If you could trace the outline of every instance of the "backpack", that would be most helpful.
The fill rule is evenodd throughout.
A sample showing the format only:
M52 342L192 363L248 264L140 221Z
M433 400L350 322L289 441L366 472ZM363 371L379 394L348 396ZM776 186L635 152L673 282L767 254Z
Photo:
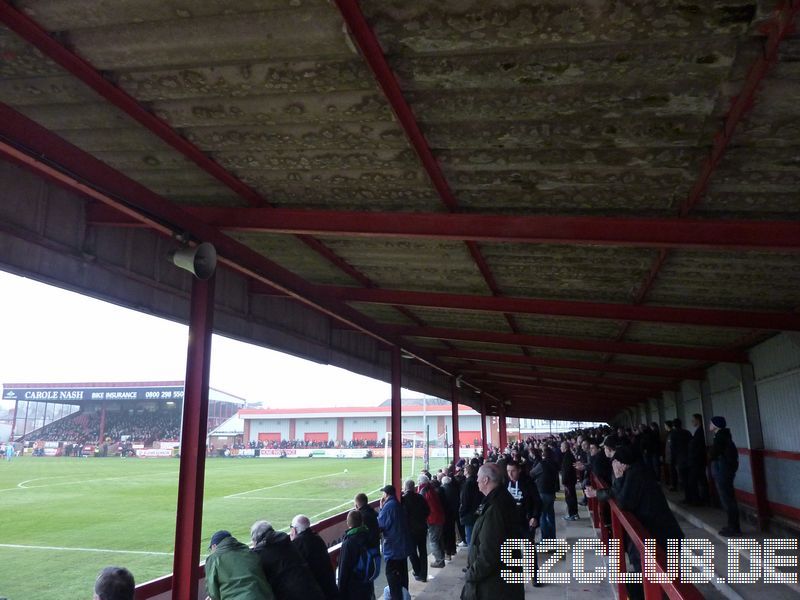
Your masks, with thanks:
M363 583L370 583L375 581L380 574L381 568L381 556L379 547L369 547L365 546L361 548L358 560L355 567L354 574L356 579Z

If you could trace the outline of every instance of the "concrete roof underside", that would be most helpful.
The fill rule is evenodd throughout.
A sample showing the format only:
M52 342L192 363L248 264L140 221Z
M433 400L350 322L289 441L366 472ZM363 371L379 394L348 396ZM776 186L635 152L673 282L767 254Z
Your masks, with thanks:
M0 260L6 268L154 314L187 321L190 279L163 259L178 236L214 243L224 261L218 276L215 327L221 333L388 381L390 345L404 348L403 386L449 398L452 377L462 375L461 402L495 413L502 402L511 416L604 421L718 362L747 362L746 348L780 330L800 330L800 39L796 31L798 4L765 0L597 1L442 0L413 2L394 0L192 0L20 0L0 6Z

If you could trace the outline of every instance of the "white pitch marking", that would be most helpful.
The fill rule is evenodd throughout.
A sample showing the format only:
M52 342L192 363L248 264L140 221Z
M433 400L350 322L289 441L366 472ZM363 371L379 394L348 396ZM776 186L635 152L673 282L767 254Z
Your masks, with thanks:
M340 472L323 475L315 476L303 479L290 481L274 485L229 495L223 497L224 499L228 499L246 495L255 492L273 489L307 481L335 476L344 474L344 471Z
M93 548L69 547L57 547L32 545L10 544L0 544L0 548L28 549L43 550L70 551L74 551L100 553L110 553L127 554L148 555L171 556L174 554L170 552L127 550L101 549Z
M130 479L142 477L153 477L165 475L178 475L173 472L164 472L160 473L148 473L136 475L102 478L98 478L86 480L80 480L40 485L30 486L24 485L34 481L39 481L45 479L62 478L66 476L59 476L44 478L39 478L28 480L18 483L15 488L8 488L0 489L0 491L7 491L17 489L21 489L26 490L67 485L72 485L86 483L109 481L124 479Z
M348 504L352 504L353 500L349 500L344 502L325 511L317 514L308 519L313 522L313 520L334 510ZM380 490L383 487L380 487L367 493L367 495L371 494Z

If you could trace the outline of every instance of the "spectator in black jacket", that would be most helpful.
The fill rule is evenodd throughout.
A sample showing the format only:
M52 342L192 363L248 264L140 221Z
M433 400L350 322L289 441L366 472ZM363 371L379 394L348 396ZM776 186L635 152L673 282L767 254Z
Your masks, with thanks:
M354 502L355 509L361 512L363 524L369 529L370 547L376 548L380 546L380 530L378 522L377 512L369 504L367 495L363 493L355 495Z
M510 461L506 465L508 480L507 490L514 500L518 515L518 536L527 539L533 543L535 539L536 529L539 525L542 506L542 501L535 483L525 474L518 462ZM531 558L534 568L534 585L538 587L536 551Z
M283 532L275 531L270 523L262 520L254 523L251 527L250 533L253 546L252 552L258 554L265 575L274 593L276 600L323 600L323 594L306 562L293 544L289 535Z
M706 448L705 435L702 416L696 413L692 417L693 434L689 443L688 454L689 465L688 478L684 502L691 505L704 505L708 500L708 482L706 476Z
M465 540L468 546L471 542L471 538L472 530L476 521L477 517L476 513L483 499L483 494L480 492L477 481L477 466L471 463L465 467L466 478L462 487L460 498L459 517L465 529Z
M418 581L427 582L427 533L428 529L427 522L430 511L428 504L423 497L418 494L413 480L407 480L404 485L405 490L401 498L401 504L407 515L413 549L410 559L414 578Z
M712 475L714 479L721 505L727 514L727 525L718 532L726 536L741 534L739 510L734 491L734 480L738 467L738 450L733 442L731 432L726 426L726 419L721 416L713 416L709 428L714 436L709 454Z
M290 535L293 545L309 566L314 579L322 591L325 600L338 600L339 594L336 582L334 569L329 556L327 545L319 535L311 529L309 517L303 515L296 515L292 521L290 529Z
M666 547L667 539L682 539L684 535L674 515L670 509L663 492L649 469L630 448L617 448L612 465L616 479L611 487L603 490L597 490L597 497L601 500L616 499L621 509L632 513L641 523L649 534L662 547ZM626 548L631 564L631 572L642 572L641 557L635 545L627 538ZM634 600L644 598L642 583L637 584L627 584L629 597ZM593 495L593 490L589 490L589 496Z
M673 427L671 434L671 440L672 464L677 470L679 484L685 490L688 485L689 463L689 446L692 436L687 430L682 427L682 421L677 418L672 421Z
M571 521L579 520L576 490L577 476L574 464L576 461L568 442L564 441L561 445L562 460L560 469L561 481L564 488L565 498L568 514L563 517L564 520Z
M550 447L545 447L541 454L534 452L534 460L531 475L539 493L542 504L540 520L541 534L541 539L556 539L556 527L554 509L555 496L559 489L559 473Z
M459 516L459 509L460 503L459 490L450 476L442 477L441 496L445 513L445 520L442 543L443 543L446 558L449 560L456 554L456 522Z
M660 439L657 434L649 427L645 424L640 425L640 449L645 462L651 469L657 482L660 478Z

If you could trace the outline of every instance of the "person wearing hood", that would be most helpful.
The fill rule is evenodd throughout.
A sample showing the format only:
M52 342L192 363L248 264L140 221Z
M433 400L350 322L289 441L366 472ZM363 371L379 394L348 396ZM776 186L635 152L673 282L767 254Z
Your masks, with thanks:
M445 520L445 513L442 505L441 498L437 490L433 488L428 477L421 475L418 479L418 492L426 501L430 510L427 522L428 526L428 541L434 560L429 566L433 568L442 568L445 566L443 541L442 537Z
M324 596L318 584L314 575L287 533L276 531L270 523L262 520L254 523L250 529L250 533L253 546L252 550L259 558L262 570L273 590L276 600L324 600Z
M731 433L727 426L725 418L721 416L713 416L709 425L709 429L714 435L709 455L711 470L722 508L727 512L727 525L720 530L720 534L726 536L741 534L739 509L734 490L734 480L738 467L738 450L733 442Z
M206 587L210 600L274 600L273 591L262 570L258 558L246 545L241 543L226 530L220 530L213 534L209 547L211 552L205 563Z
M338 571L338 583L341 600L371 600L374 593L374 583L370 581L363 581L357 572L357 568L361 555L370 545L370 535L368 527L363 524L363 515L357 510L352 510L347 517L347 530L343 539L339 558Z

